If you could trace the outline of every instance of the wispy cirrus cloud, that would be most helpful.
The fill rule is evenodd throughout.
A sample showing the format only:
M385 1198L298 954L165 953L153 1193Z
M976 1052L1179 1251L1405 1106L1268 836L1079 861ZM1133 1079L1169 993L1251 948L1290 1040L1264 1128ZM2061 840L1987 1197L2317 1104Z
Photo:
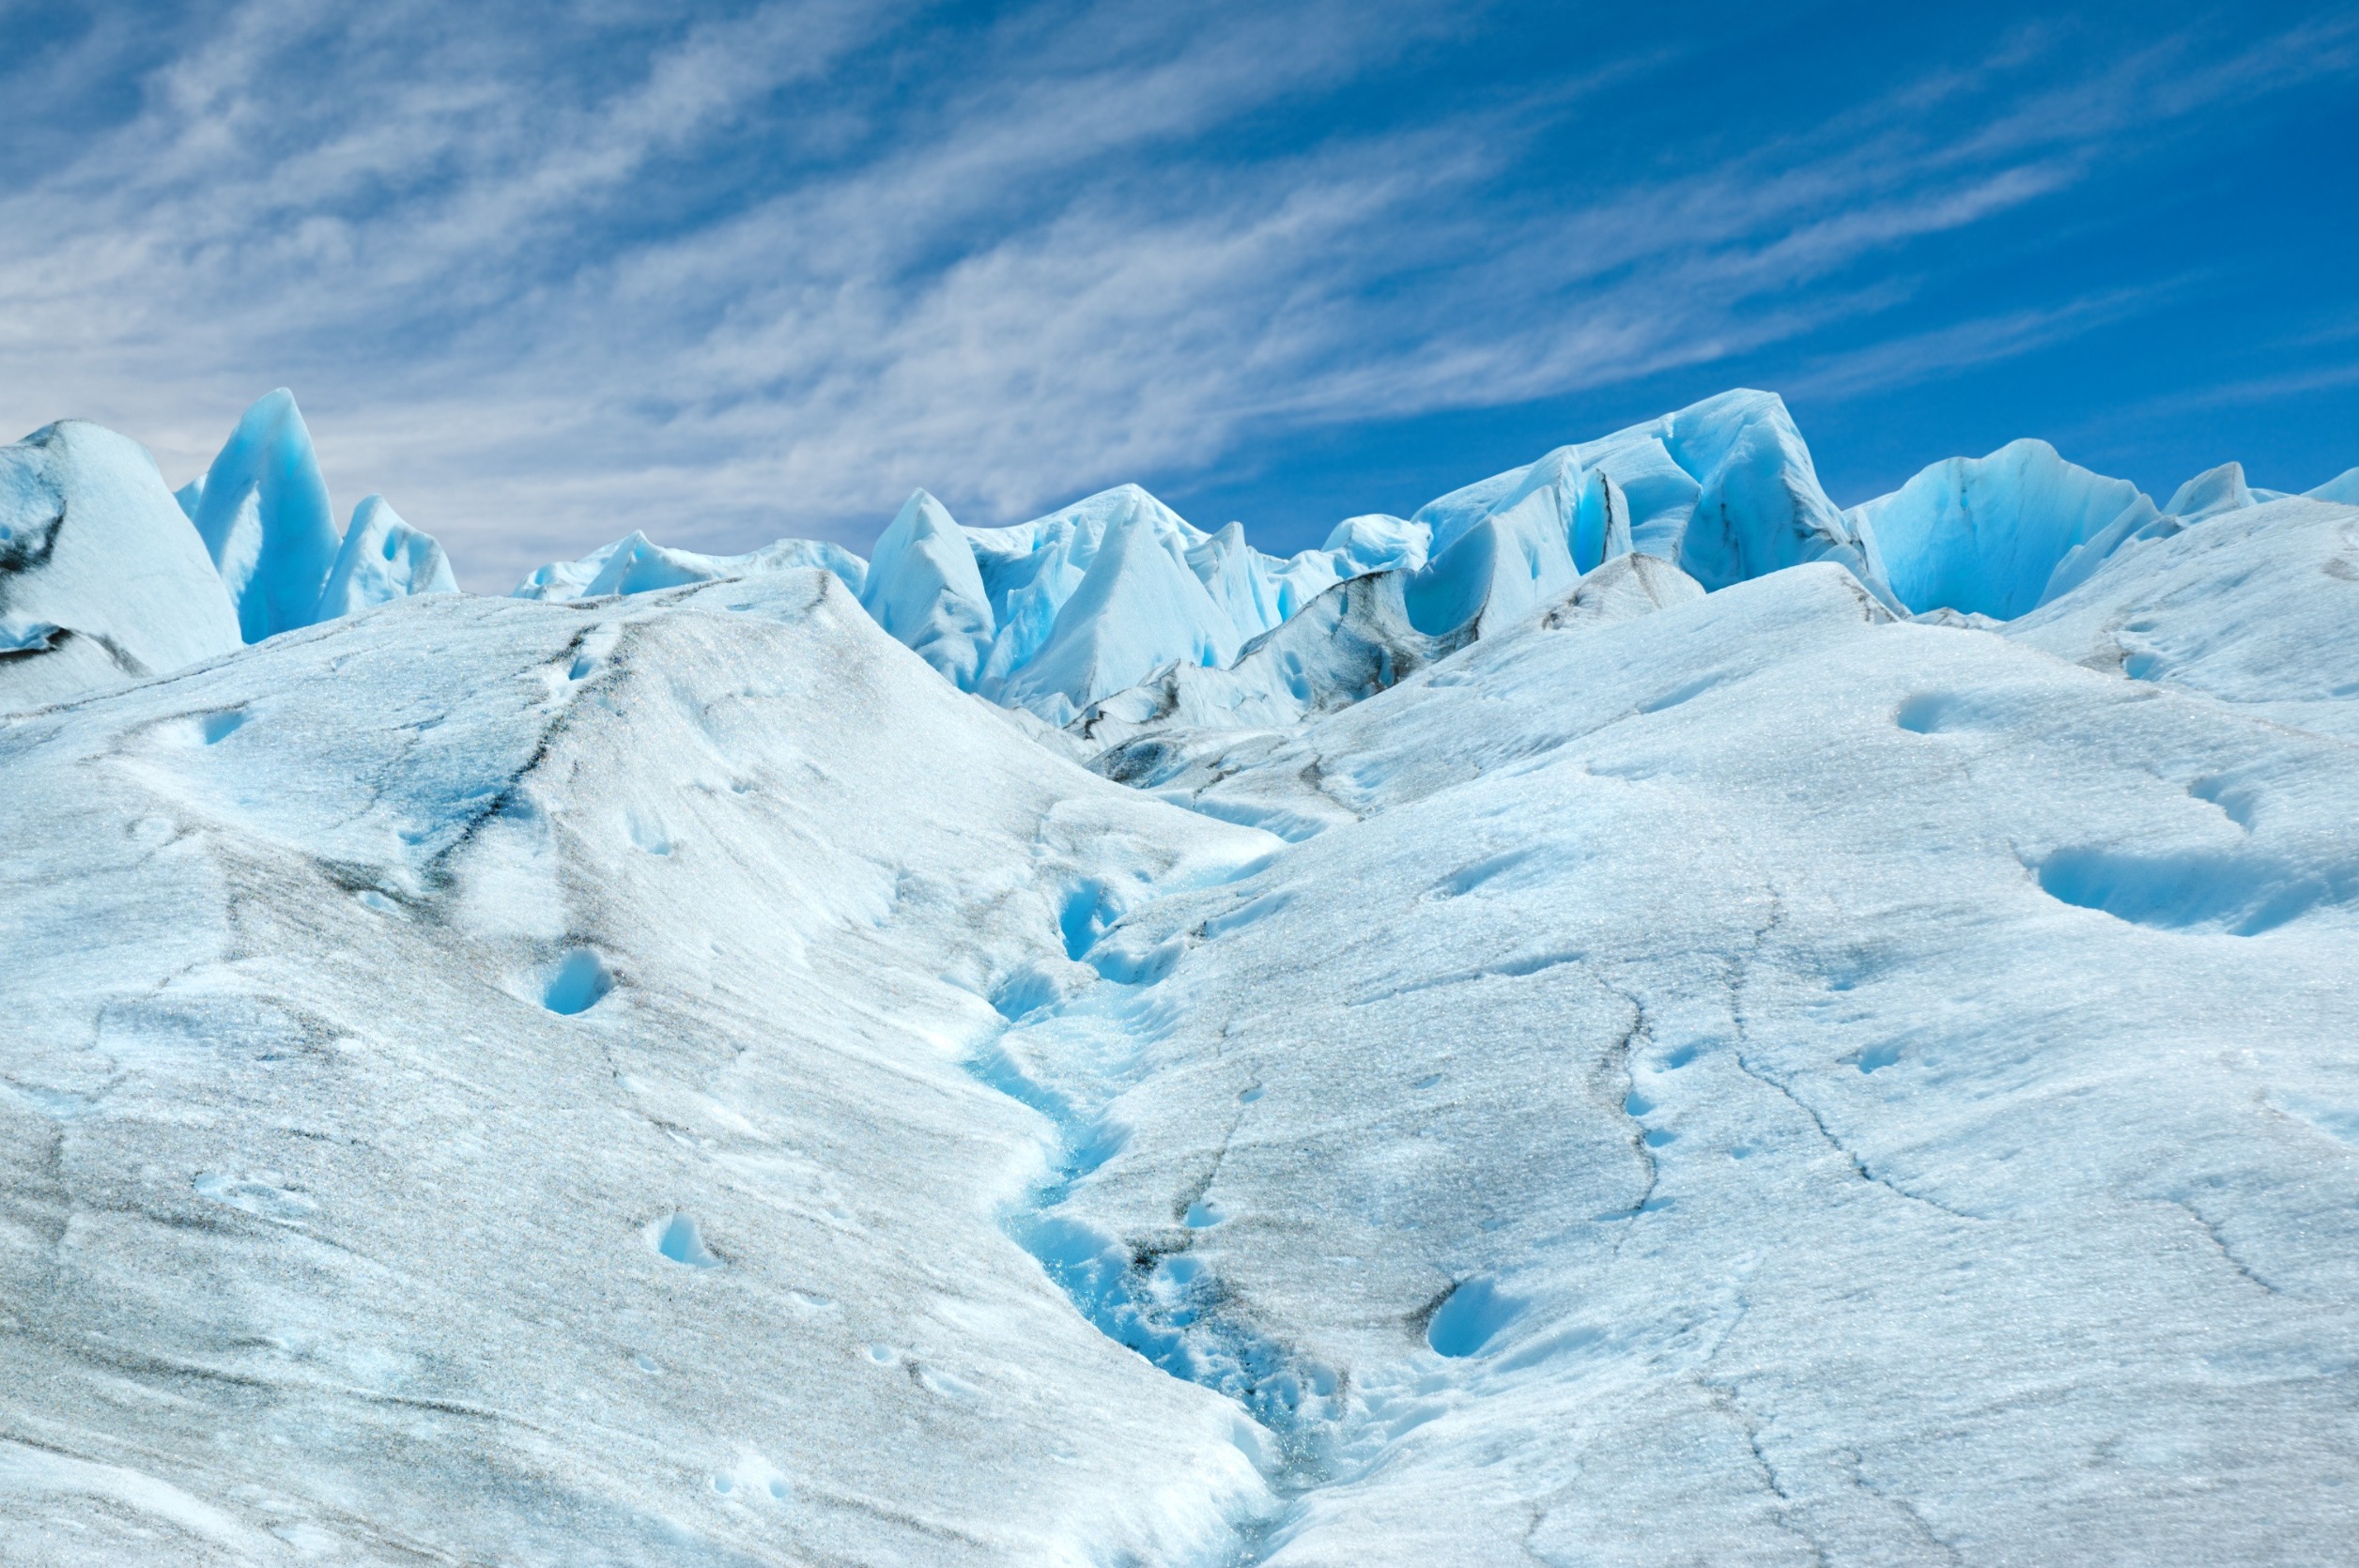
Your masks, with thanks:
M128 106L0 192L0 409L22 424L85 411L148 439L175 478L200 466L247 397L294 384L347 501L366 484L440 533L478 588L637 527L680 544L738 548L788 530L864 542L910 485L923 482L979 521L1003 521L1119 477L1216 467L1247 432L1519 403L1735 356L1886 312L1919 286L1918 246L2070 191L2121 147L2304 75L2350 69L2351 29L2303 27L2225 53L2166 40L2090 71L2071 67L2069 40L2019 29L1968 66L1924 70L1737 147L1683 143L1579 159L1689 62L1675 43L1368 112L1353 95L1416 81L1416 61L1476 24L1408 7L1214 7L1181 15L1067 4L972 18L938 8L792 0L681 22L657 8L491 11L409 0L343 17L273 0L234 0L143 53L114 12L53 53L44 104L129 83ZM2138 308L2134 294L2105 293L1893 337L1815 370L1817 391L1853 393L1963 356L2024 350Z

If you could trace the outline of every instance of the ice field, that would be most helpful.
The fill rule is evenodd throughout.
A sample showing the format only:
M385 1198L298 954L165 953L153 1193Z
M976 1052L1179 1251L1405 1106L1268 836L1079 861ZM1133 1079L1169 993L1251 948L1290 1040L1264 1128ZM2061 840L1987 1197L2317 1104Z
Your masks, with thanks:
M2359 1539L2359 470L2300 497L2213 469L2162 502L2024 440L1841 509L1778 398L1737 391L1272 558L1126 485L1013 528L969 529L919 491L862 559L803 540L718 558L629 537L497 598L460 594L439 545L370 496L342 527L292 398L255 404L205 477L176 491L132 438L69 422L0 450L0 1562L33 1564L1763 1564L2338 1562Z

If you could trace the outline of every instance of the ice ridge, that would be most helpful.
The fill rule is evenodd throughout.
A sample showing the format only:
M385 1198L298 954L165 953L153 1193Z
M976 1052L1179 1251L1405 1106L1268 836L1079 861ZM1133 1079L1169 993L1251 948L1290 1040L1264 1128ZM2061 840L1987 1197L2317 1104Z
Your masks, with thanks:
M932 494L916 490L879 538L871 562L834 543L787 538L740 556L667 547L636 531L578 560L544 564L515 589L515 597L559 601L634 594L816 565L837 576L884 628L955 685L1056 726L1102 732L1118 712L1175 723L1218 700L1238 718L1297 705L1309 714L1369 684L1352 653L1311 680L1307 699L1271 674L1279 660L1344 634L1417 659L1435 641L1493 636L1563 598L1589 575L1627 554L1659 560L1712 592L1811 561L1833 561L1891 610L2013 620L2083 583L2120 551L2274 499L2229 463L2191 479L2161 508L2134 485L2075 466L2038 439L1932 465L1893 492L1844 511L1828 499L1791 413L1776 394L1740 388L1597 438L1571 444L1429 501L1408 518L1375 513L1343 520L1318 547L1280 559L1255 550L1236 522L1208 533L1134 484L1115 486L1024 524L967 529ZM176 496L215 567L245 642L456 584L441 546L373 496L337 530L311 437L292 396L281 388L249 407L210 469ZM1380 575L1399 623L1377 628L1365 598L1230 678L1209 682L1182 671L1229 672L1263 638L1343 582ZM2349 473L2312 493L2321 500L2359 494Z
M510 595L514 598L560 602L654 592L720 579L813 567L830 571L856 594L866 579L866 563L848 550L830 543L786 538L742 556L717 556L657 546L636 530L576 561L548 563L533 571Z

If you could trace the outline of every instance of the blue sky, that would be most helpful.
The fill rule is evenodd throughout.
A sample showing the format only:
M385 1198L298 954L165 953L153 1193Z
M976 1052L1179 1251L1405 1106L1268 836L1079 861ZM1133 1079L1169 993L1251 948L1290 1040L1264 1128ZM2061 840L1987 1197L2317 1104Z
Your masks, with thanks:
M1889 6L1265 5L519 4L0 4L0 423L12 435L70 413L146 439L175 483L200 469L247 401L278 384L296 390L341 506L375 489L448 545L468 586L489 590L637 527L666 544L736 550L791 532L865 546L914 484L976 525L1012 521L1134 478L1208 528L1236 516L1265 549L1301 548L1351 512L1407 510L1456 484L1740 383L1785 394L1838 500L1865 500L1931 461L2031 434L2156 492L2231 456L2259 484L2303 489L2359 461L2359 6Z

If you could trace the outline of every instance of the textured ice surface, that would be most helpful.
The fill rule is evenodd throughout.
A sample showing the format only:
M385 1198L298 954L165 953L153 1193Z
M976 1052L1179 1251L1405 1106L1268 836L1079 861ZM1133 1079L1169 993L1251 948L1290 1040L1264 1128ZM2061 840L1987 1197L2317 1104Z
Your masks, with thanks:
M0 1541L27 1561L291 1561L300 1554L362 1562L1199 1561L1269 1499L1233 1406L1142 1362L1092 1329L996 1222L1041 1168L1035 1115L975 1080L964 1063L1005 1025L988 999L1007 974L1069 972L1058 915L1077 885L1133 890L1227 875L1271 841L1180 813L1055 761L885 637L832 576L809 570L580 607L433 595L275 640L221 664L0 728L17 847L0 867Z
M2295 497L2213 515L2167 536L2132 542L2074 592L2007 626L2007 635L2089 667L2211 697L2300 728L2359 738L2359 508Z
M1289 728L1314 713L1332 711L1372 695L1472 639L1472 623L1442 637L1428 637L1412 626L1402 600L1406 571L1395 570L1356 576L1333 587L1287 622L1253 639L1226 668L1174 663L1149 682L1095 702L1068 728L1090 749L1113 747L1146 732L1185 728L1221 730Z
M1284 744L1287 732L1312 715L1333 713L1386 689L1474 640L1479 622L1471 619L1439 638L1416 631L1402 600L1412 573L1395 570L1351 579L1330 591L1287 623L1257 639L1226 669L1174 665L1149 682L1093 704L1064 731L1093 770L1123 782L1151 789L1196 776L1235 773L1238 759ZM1704 593L1702 587L1676 567L1653 556L1624 553L1579 579L1578 587L1540 618L1550 628L1620 621ZM1262 824L1287 833L1291 822L1276 819ZM1505 621L1499 629L1513 630L1522 623Z
M1256 773L1334 802L1328 827L1235 885L1165 899L1117 924L1087 955L1102 973L1153 975L1082 1036L1080 1007L1021 1024L1005 1049L1064 1102L1095 1108L1091 1143L1115 1150L1061 1193L1056 1217L1166 1261L1180 1249L1230 1320L1277 1330L1292 1369L1332 1371L1353 1397L1299 1435L1293 1499L1257 1547L1271 1563L2331 1560L2358 1519L2348 1383L2359 1335L2351 965L2359 956L2359 778L2343 742L1972 632L1895 623L1837 569L1818 564L1620 623L1489 638L1209 788L1210 807L1251 800ZM2248 564L2273 548L2265 524L2240 541ZM1220 1206L1217 1229L1185 1223L1198 1204ZM2310 592L2345 591L2312 561Z
M232 606L204 549L144 447L95 424L66 421L0 450L0 710L34 706L181 666L235 649L240 641Z
M1882 575L1850 520L1827 499L1807 449L1779 397L1741 389L1589 443L1559 449L1528 467L1495 476L1428 503L1415 518L1433 529L1430 565L1410 593L1411 614L1421 630L1439 633L1480 616L1486 635L1568 589L1580 574L1632 549L1671 561L1712 590L1805 561L1833 559L1882 592Z
M1124 484L1028 523L1009 528L964 530L991 605L995 630L975 690L1062 726L1090 703L1138 683L1173 662L1215 667L1229 663L1247 641L1280 623L1339 580L1378 562L1413 555L1422 532L1396 519L1359 518L1338 527L1328 546L1281 561L1253 551L1235 524L1210 535L1193 527L1138 486Z
M1123 491L967 546L919 500L896 548L908 593L790 568L624 592L682 562L640 540L548 576L548 600L416 596L0 721L11 822L0 912L0 1556L38 1562L1325 1564L2339 1561L2359 1529L2359 508L2204 480L2181 513L2085 536L2020 619L1898 610L1867 529L1828 528L1781 407L1739 393L1460 493L1416 520L1356 519L1298 576ZM1068 760L1077 736L957 688L968 654L1049 712L1146 658L1145 679L1093 699L1114 784ZM1418 625L1418 585L1478 591L1441 635ZM177 513L157 480L124 527Z
M1809 453L1780 399L1765 392L1736 392L1479 482L1428 503L1411 520L1370 514L1339 523L1320 548L1282 561L1253 551L1237 524L1206 534L1135 485L1121 485L1030 522L1002 529L963 530L922 491L886 531L863 597L892 629L962 686L1064 726L1099 703L1173 669L1225 669L1252 640L1292 618L1339 581L1395 571L1408 630L1426 638L1488 635L1569 592L1584 572L1635 549L1654 554L1717 588L1805 560L1832 559L1884 593L1871 546L1823 494ZM953 556L962 538L971 552L982 592L980 604Z

